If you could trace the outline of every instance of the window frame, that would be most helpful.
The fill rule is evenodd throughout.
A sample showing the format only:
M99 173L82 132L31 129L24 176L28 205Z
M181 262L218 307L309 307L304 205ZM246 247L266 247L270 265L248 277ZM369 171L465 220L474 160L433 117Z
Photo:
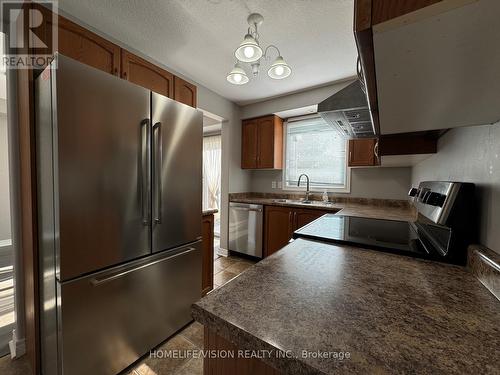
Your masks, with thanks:
M287 161L286 155L287 149L287 135L288 123L313 118L319 117L321 116L317 113L309 115L299 116L286 119L283 124L283 158L282 181L282 191L305 191L306 187L301 185L300 187L294 186L286 187ZM346 139L345 146L345 186L337 188L333 187L322 187L310 185L310 192L323 192L325 191L335 193L351 193L351 169L348 165L349 144L348 139Z

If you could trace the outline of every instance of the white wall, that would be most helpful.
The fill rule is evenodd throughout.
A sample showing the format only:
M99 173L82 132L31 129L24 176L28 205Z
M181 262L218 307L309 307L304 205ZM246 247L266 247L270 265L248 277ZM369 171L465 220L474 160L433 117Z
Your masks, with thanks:
M500 122L493 125L476 126L452 129L439 139L438 146L438 153L416 165L412 171L412 180L414 184L424 180L453 180L463 182L472 182L476 184L476 198L479 220L477 224L479 228L479 242L500 254L500 126Z
M222 136L221 177L221 222L220 235L221 247L227 249L228 231L228 194L236 192L244 192L249 190L250 176L250 172L240 169L241 151L241 127L240 108L235 104L202 86L198 86L198 107L224 118L225 120L222 124L221 138Z
M410 187L411 181L411 168L355 168L351 169L351 191L349 194L343 193L337 193L333 196L347 196L361 198L394 199L407 199L407 193ZM272 189L272 181L282 181L282 171L262 170L263 171L253 170L250 187L251 191L258 192L279 193L284 191L280 189Z
M338 82L324 86L266 100L255 103L242 106L241 111L241 118L244 119L261 116L283 111L315 105L342 89L354 81L352 78L347 80Z

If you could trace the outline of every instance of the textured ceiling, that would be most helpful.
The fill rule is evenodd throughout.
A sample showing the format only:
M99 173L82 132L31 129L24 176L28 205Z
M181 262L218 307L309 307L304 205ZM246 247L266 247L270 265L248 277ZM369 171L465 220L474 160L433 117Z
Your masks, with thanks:
M353 0L116 0L59 0L59 7L65 12L145 54L225 97L240 104L256 101L324 84L355 75L356 49L352 30L353 12ZM271 80L266 73L269 62L263 64L260 76L243 86L233 86L225 80L234 63L234 50L242 39L248 26L246 19L251 12L260 12L265 19L260 31L262 45L275 44L279 47L283 56L293 69L292 76L282 81Z

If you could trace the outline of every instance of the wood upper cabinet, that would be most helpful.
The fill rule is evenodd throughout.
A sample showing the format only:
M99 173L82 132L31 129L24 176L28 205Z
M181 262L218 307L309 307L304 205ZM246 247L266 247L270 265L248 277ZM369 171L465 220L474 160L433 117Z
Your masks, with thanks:
M213 279L214 247L214 214L210 215L204 215L202 218L202 295L206 294L213 289Z
M58 49L62 54L86 64L111 74L119 76L120 66L120 47L76 24L68 20L63 17L59 16L58 25Z
M197 106L197 90L196 86L180 78L144 59L123 49L111 42L75 23L61 16L58 16L58 44L57 51L66 56L103 71L117 76L185 104L195 107ZM52 48L51 30L53 26L51 12L39 4L34 3L30 6L44 14L43 21L39 27L33 29L33 33L45 44ZM32 49L31 53L36 53L37 49Z
M264 226L264 258L279 250L288 244L293 235L293 232L329 212L326 211L314 209L287 207L275 206L265 206Z
M283 147L283 120L277 116L273 115L242 121L242 158L241 167L244 169L282 169Z
M174 78L174 100L196 108L197 104L197 90L196 86L176 76Z
M349 152L348 165L349 167L366 166L374 166L379 165L379 158L377 154L378 140L376 139L349 139Z
M174 98L174 76L169 72L126 50L122 49L121 52L121 76L122 78L170 98Z
M108 73L119 76L120 72L120 47L71 21L62 16L58 16L58 40L57 51L64 55L88 65ZM33 30L40 40L52 49L52 40L50 31L53 26L50 11L40 5L34 4L33 6L44 14L42 25Z
M274 206L265 206L265 212L264 223L265 227L264 234L264 255L265 257L269 256L283 247L288 243L292 236L293 230L293 208Z
M249 120L247 121L243 121L242 126L242 151L241 168L246 169L253 169L257 168L258 141L258 124L257 120Z

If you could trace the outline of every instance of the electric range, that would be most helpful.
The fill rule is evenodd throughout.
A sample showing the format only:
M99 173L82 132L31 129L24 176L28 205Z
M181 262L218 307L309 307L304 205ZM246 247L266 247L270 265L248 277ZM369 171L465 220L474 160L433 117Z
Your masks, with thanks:
M409 193L411 202L418 211L418 218L414 222L377 219L327 214L294 232L293 238L304 238L324 242L348 244L410 256L464 265L466 261L467 246L475 239L474 216L474 185L469 183L448 182L440 181L421 182L418 188L412 188Z

